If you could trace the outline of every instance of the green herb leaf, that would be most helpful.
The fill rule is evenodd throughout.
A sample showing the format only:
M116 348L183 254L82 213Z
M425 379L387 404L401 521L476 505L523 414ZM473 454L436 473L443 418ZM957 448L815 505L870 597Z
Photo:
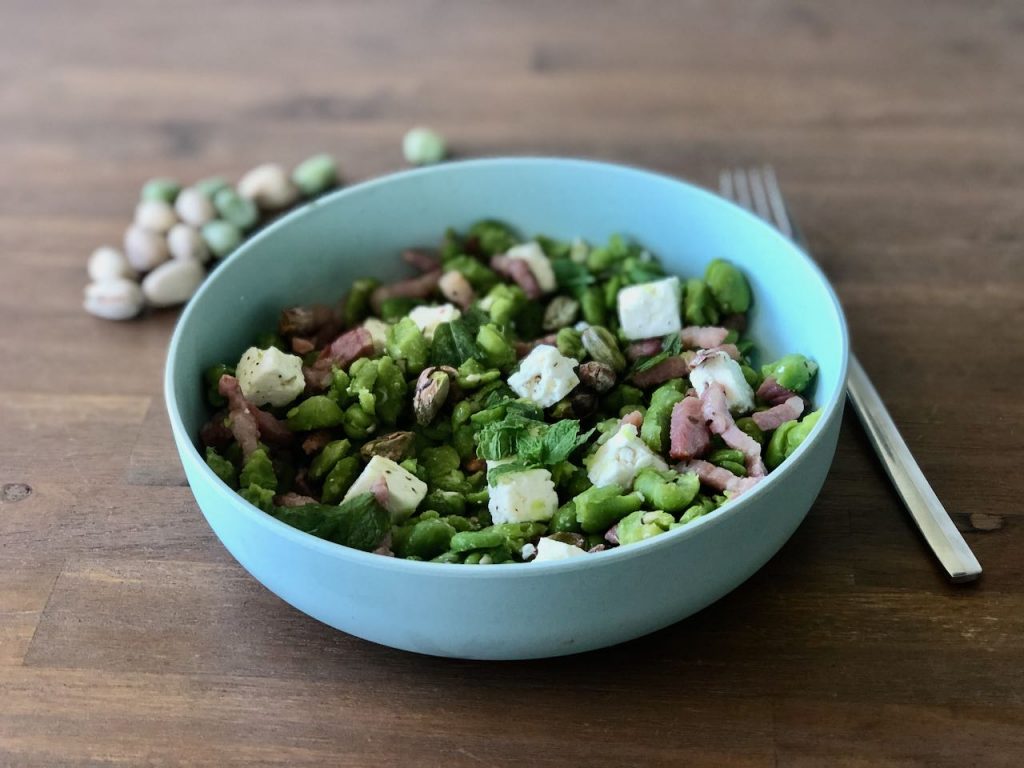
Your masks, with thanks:
M562 290L575 293L596 281L596 277L588 270L586 266L566 259L552 261L552 266L558 287Z
M669 358L680 354L681 350L681 336L677 333L665 335L662 341L662 350L657 354L639 362L635 367L633 372L638 373L649 369L663 362Z

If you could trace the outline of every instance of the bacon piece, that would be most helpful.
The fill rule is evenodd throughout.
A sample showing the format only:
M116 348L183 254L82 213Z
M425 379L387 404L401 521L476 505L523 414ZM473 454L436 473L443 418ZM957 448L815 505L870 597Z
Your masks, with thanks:
M255 416L261 439L270 446L281 447L290 445L294 438L294 434L289 428L286 423L267 412L250 404L250 409Z
M741 356L737 347L733 344L722 344L712 347L698 350L690 362L691 369L699 365L710 357L720 353L724 353L734 360L740 360Z
M681 343L684 348L695 349L705 349L717 347L723 344L729 333L727 328L712 326L686 326L680 332Z
M634 410L621 417L619 421L620 425L630 424L634 426L639 430L642 426L643 422L643 414L638 410Z
M316 348L313 341L305 337L295 336L291 338L291 344L292 352L297 355L303 356L314 350Z
M617 532L618 522L605 533L604 538L606 541L613 545L619 545L620 543Z
M689 373L690 367L685 358L681 356L673 356L643 371L633 374L632 381L638 387L645 389L675 379L684 377Z
M304 366L302 370L306 384L305 394L322 392L330 386L332 379L332 373L329 367L315 365L313 366Z
M735 330L741 333L747 329L747 316L743 313L736 313L724 316L722 319L722 326L729 330Z
M772 406L781 405L797 394L792 391L779 385L774 377L768 376L759 387L756 393L757 398L766 403Z
M794 395L781 404L772 407L766 411L752 413L752 418L759 428L766 431L778 428L782 423L798 419L804 410L804 402L802 398Z
M401 256L404 261L422 273L427 273L441 268L441 260L437 253L427 249L417 248L411 248L403 251Z
M292 492L281 494L274 497L274 504L278 506L287 507L297 507L309 504L314 504L318 503L316 499L310 496Z
M227 446L233 438L232 431L223 423L228 415L226 411L220 410L206 423L202 427L200 433L200 439L203 446L207 447L222 448Z
M334 435L328 430L318 430L307 435L303 441L302 446L303 452L307 455L313 455L323 449L326 445L332 441Z
M252 406L247 402L242 393L237 378L225 373L218 382L218 389L221 395L228 399L229 407L229 428L242 449L243 456L247 457L257 449L260 437L259 425Z
M382 476L376 479L371 486L370 490L374 495L378 503L384 508L388 508L390 497L389 489L385 478Z
M513 259L503 255L496 255L491 258L490 265L493 270L513 281L522 289L529 300L536 300L542 297L543 292L538 281L525 260L517 258Z
M392 535L390 530L384 537L376 548L372 550L372 554L390 557L395 557L394 553L391 548L392 546Z
M625 353L628 359L632 361L653 356L662 351L662 340L658 337L636 341L627 346Z
M687 396L673 407L670 424L670 457L679 460L689 460L703 455L709 447L710 435L704 418L701 400L694 396Z
M729 447L743 452L748 473L752 477L763 476L766 472L761 456L760 445L736 425L728 408L724 387L716 382L709 385L700 396L703 415L712 433L720 435Z
M371 356L374 352L374 346L372 337L369 331L363 327L357 327L340 335L327 347L322 351L316 365L326 367L329 371L331 365L335 365L342 369L346 368L358 358Z
M762 477L752 477L740 478L727 470L700 459L678 464L676 468L680 473L691 472L696 474L702 484L719 491L726 491L730 493L730 498L734 499L754 486L760 481Z
M390 298L402 297L409 298L425 298L431 295L437 288L438 282L442 274L441 269L435 269L416 277L379 286L372 293L370 299L371 306L376 314L380 315L382 302Z

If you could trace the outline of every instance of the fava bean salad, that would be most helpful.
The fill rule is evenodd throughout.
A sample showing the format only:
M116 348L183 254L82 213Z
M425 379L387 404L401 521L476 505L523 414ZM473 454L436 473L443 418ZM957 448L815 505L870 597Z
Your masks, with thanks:
M233 360L212 366L205 375L206 396L214 413L200 433L206 461L220 479L265 513L314 536L381 555L443 563L492 564L560 560L628 545L689 524L749 490L788 457L811 431L819 416L804 397L818 366L798 353L756 366L754 345L744 332L752 295L747 279L733 264L715 258L701 277L671 277L644 247L616 235L599 247L540 236L528 240L504 223L487 220L463 232L447 231L438 250L410 249L401 255L417 274L392 284L358 279L340 304L284 308L276 329Z

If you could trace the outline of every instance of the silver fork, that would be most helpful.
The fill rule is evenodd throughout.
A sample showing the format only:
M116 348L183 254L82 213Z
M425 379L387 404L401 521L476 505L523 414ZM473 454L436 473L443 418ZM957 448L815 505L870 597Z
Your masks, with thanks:
M937 497L908 448L875 388L857 359L851 351L847 381L847 394L879 457L885 470L925 539L953 582L967 582L975 580L982 572L981 566ZM805 241L789 213L772 166L759 168L724 170L720 176L720 193L773 225L809 254Z

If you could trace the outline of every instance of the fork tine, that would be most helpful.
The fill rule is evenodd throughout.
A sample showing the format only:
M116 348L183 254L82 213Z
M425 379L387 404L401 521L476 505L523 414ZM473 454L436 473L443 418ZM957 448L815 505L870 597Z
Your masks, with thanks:
M735 169L733 172L734 185L736 192L734 199L739 205L748 210L752 210L752 204L749 185L746 173L743 169Z
M760 170L756 168L753 168L748 171L748 177L752 195L754 212L762 219L778 226L777 222L773 222L772 210L769 205L764 181Z
M767 164L763 169L763 175L769 203L772 210L772 219L779 230L786 236L792 239L794 235L793 227L773 167Z

